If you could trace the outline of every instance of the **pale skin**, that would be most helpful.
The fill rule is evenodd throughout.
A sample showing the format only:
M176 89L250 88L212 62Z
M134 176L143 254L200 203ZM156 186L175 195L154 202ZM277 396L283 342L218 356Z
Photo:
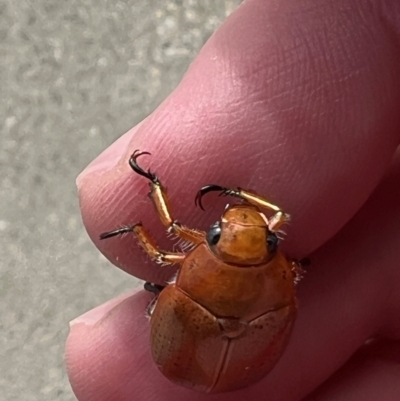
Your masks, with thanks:
M304 399L315 401L400 400L399 364L400 360L400 268L400 158L393 158L399 144L400 64L400 6L397 1L351 1L340 0L310 1L247 0L225 23L204 47L179 87L148 119L122 137L87 168L78 179L79 193L84 222L93 241L111 261L131 274L151 282L164 283L175 269L151 263L130 236L100 242L99 234L112 228L142 220L162 249L172 249L150 201L143 202L148 191L146 180L133 174L127 162L136 148L152 152L148 166L158 174L168 188L175 217L185 225L204 230L219 218L227 199L210 196L204 201L206 213L194 207L194 197L200 186L215 183L229 187L250 188L282 207L292 218L283 247L287 255L299 258L310 255L312 264L298 287L299 314L289 346L275 369L260 383L236 393L213 396L216 401L260 400L260 393L274 401L298 401ZM149 329L145 309L153 296L147 292L139 291L112 301L78 318L73 323L67 343L67 367L72 386L80 401L130 400L159 401L207 400L210 396L194 393L172 385L154 367L149 350ZM373 337L380 339L360 350L366 340Z

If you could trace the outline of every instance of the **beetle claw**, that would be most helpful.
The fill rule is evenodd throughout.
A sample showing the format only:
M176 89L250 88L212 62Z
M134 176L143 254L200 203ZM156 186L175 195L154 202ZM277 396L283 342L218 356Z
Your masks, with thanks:
M151 153L147 152L146 151L142 152L138 150L135 150L133 154L131 156L129 162L130 167L138 174L148 179L152 182L154 183L158 183L159 182L157 176L149 170L147 172L140 167L137 162L137 158L143 155L151 155Z
M223 187L218 185L212 184L213 185L208 185L201 188L197 193L195 199L195 205L200 207L203 211L205 210L202 204L202 198L206 193L214 191L221 191L223 192L227 189Z
M195 199L195 205L200 207L203 210L205 210L202 204L202 197L209 192L218 191L220 192L218 196L224 196L222 197L231 196L238 196L238 191L236 190L220 186L220 185L211 184L203 187L197 192Z
M140 222L130 226L126 226L107 232L100 234L99 239L102 240L110 238L115 236L122 235L129 233L134 231L134 228L141 224Z

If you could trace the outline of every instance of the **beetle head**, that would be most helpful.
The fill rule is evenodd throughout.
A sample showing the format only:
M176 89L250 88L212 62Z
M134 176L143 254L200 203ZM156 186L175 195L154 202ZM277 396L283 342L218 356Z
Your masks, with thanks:
M210 229L207 234L206 240L212 252L222 261L240 266L246 266L255 265L267 262L273 255L276 252L278 240L275 234L269 231L267 218L256 208L250 205L236 205L226 210L223 215L220 221L214 224Z

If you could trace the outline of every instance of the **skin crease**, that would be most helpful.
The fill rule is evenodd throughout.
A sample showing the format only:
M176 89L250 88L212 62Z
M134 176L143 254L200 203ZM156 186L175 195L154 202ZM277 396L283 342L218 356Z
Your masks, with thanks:
M399 380L391 380L395 377L398 378L400 371L400 343L392 341L385 342L381 341L377 341L356 354L348 364L344 368L340 370L319 390L307 397L305 401L335 401L339 400L350 401L398 400L400 392L400 384Z
M292 338L284 355L274 370L258 384L235 393L207 396L176 387L159 374L150 357L148 327L144 311L152 296L140 291L104 311L98 310L76 320L67 342L66 358L71 383L79 401L168 400L223 400L260 399L260 392L269 400L299 400L319 387L315 400L329 400L334 391L342 391L340 400L366 399L399 400L400 392L379 390L389 381L394 389L393 362L382 352L382 363L367 372L354 368L361 365L358 358L346 363L367 338L378 335L383 338L400 339L400 322L392 317L400 313L398 260L400 245L400 168L395 164L378 189L371 195L387 170L399 141L399 42L396 18L400 11L395 1L308 1L248 0L225 23L205 46L178 88L153 114L109 149L79 177L78 183L83 219L89 234L101 251L114 263L135 276L162 283L173 271L150 263L129 236L99 243L98 233L140 220L148 227L162 246L169 249L167 241L162 240L163 230L146 196L148 189L146 180L133 174L126 162L135 149L147 150L154 154L142 163L155 171L168 187L176 218L190 226L205 229L219 217L227 200L217 202L211 195L205 200L206 214L193 208L194 195L201 186L211 183L249 188L269 197L293 216L283 248L290 255L301 257L314 251L311 267L299 288L300 310ZM339 376L348 366L358 388L352 387L347 375ZM367 375L375 371L381 376L372 384ZM343 367L326 385L322 383Z

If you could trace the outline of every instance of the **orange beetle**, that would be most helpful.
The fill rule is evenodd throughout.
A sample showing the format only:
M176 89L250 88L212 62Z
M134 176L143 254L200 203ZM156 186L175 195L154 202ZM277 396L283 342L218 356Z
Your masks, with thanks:
M155 174L143 170L137 163L138 156L150 153L135 151L129 162L133 170L150 181L150 197L163 224L173 233L185 241L194 244L194 248L187 253L162 251L140 223L102 234L99 238L103 239L129 232L134 233L143 249L160 264L182 264L176 277L167 287L146 282L145 289L158 295L149 307L152 356L160 371L172 382L194 390L210 393L230 391L248 386L264 377L274 366L280 357L287 343L295 320L297 309L295 286L300 277L301 268L299 263L287 259L278 249L278 229L290 218L281 209L255 194L241 189L230 189L215 185L206 186L199 191L195 202L204 210L201 201L203 195L211 191L218 191L222 194L240 198L244 204L227 207L219 221L213 225L207 233L185 227L172 217L165 189ZM261 208L271 211L271 216L267 217L261 212Z

